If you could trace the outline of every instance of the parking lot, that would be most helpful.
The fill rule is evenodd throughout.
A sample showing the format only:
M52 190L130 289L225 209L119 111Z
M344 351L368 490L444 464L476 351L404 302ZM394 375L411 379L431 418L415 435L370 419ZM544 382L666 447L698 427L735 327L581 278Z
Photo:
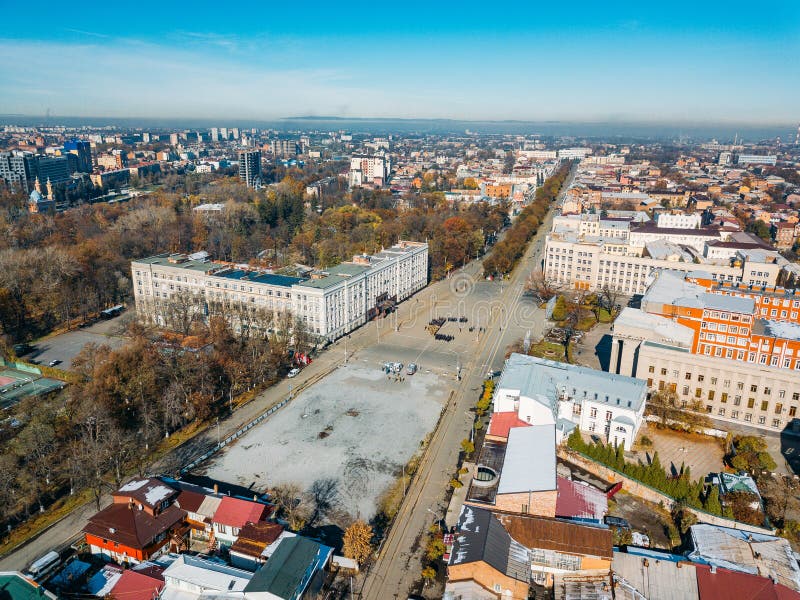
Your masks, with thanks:
M303 392L287 406L202 466L196 471L211 478L261 490L281 484L295 483L308 490L316 481L334 479L340 507L353 517L370 518L375 514L377 499L402 472L402 467L420 448L420 443L434 427L447 396L448 385L436 374L420 371L413 375L387 375L381 367L389 358L406 362L395 354L386 354L374 362L350 361Z
M22 356L25 360L34 364L47 365L55 361L58 368L69 370L72 365L72 360L83 348L87 344L108 345L113 349L123 346L128 340L122 336L125 323L132 317L132 313L124 313L120 316L112 319L97 322L84 328L50 336L31 344L32 350Z

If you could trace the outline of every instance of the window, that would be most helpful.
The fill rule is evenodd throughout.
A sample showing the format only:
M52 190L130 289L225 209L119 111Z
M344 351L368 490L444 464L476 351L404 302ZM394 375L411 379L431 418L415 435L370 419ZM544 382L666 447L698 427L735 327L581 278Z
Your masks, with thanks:
M597 414L597 409L595 408L591 408L590 413L590 418L596 418Z
M783 406L782 402L775 405L775 414L782 414Z
M700 374L698 376L698 382L703 382L704 380L704 375Z
M711 380L711 385L717 385L717 379L716 377L712 377Z
M766 417L764 416L759 416L758 421L758 423L762 425L765 424L766 420Z
M780 427L780 419L773 419L772 424L772 426L776 428Z
M688 395L689 393L689 386L683 386L682 391L682 395Z
M752 420L752 414L749 413L745 415L745 421L747 422L751 422Z
M715 392L714 390L710 390L708 393L708 399L709 401L713 401L715 396Z
M718 415L724 417L725 415L726 409L724 408L720 408L718 412Z
M757 393L758 389L757 385L751 385L750 387L750 391L753 393Z
M736 395L734 398L734 404L735 406L739 406L741 403L741 397L740 395Z
M796 416L797 408L796 406L790 406L789 411L789 413L788 413L790 417L794 417Z
M723 403L727 403L728 398L728 394L726 393L722 393L720 398L720 402Z
M747 408L752 408L754 407L755 399L751 397L752 398L748 398Z
M654 365L650 365L648 369L649 374L650 373L654 373L655 367L654 369Z
M695 397L697 398L701 398L702 396L702 389L700 388L696 388L695 393Z
M666 376L667 374L667 369L665 368L661 368L660 372L662 376Z
M606 421L610 421L612 418L612 412L610 411L606 411Z
M738 418L739 412L734 410L731 414L731 418L736 419Z
M769 401L762 401L761 404L761 410L764 411L768 410L769 403L767 402Z
M687 380L691 380L692 376L693 375L689 372L688 371L685 375L685 379Z
M710 412L711 414L713 409L712 405L706 405L706 412L710 414Z

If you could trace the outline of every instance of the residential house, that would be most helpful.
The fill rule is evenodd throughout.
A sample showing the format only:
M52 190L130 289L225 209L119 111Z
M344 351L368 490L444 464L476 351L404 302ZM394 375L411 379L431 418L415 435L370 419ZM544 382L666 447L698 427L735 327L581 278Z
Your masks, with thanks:
M152 564L143 563L130 569L124 570L108 594L111 598L123 600L152 600L159 597L165 586L162 567Z
M16 571L4 571L0 573L0 598L11 600L57 600L56 596L31 579Z
M531 577L530 564L527 549L513 539L494 515L489 511L465 505L460 514L455 541L447 569L447 581L444 598L455 600L471 591L475 592L474 597L481 599L492 599L527 600Z
M91 552L121 563L137 563L160 555L171 547L177 549L183 546L187 532L184 522L186 512L174 503L178 492L157 478L130 481L112 494L113 503L90 518L84 529L85 540Z
M254 571L258 569L268 558L265 554L268 547L279 539L284 530L283 525L260 521L255 523L246 523L240 531L237 539L229 548L230 560L233 566L244 569Z
M687 561L686 557L652 550L629 548L628 552L614 551L612 563L614 593L616 598L624 600L640 600L644 598L651 600L699 600L696 565Z
M159 600L191 600L225 595L229 597L234 594L241 599L242 593L253 576L251 573L222 564L218 562L184 554L178 557L163 573L165 585Z
M244 590L246 600L299 600L306 597L312 597L321 588L324 577L324 570L332 557L333 549L301 536L295 536L283 540L264 566L257 571Z
M266 519L272 513L273 507L262 503L229 496L223 496L212 519L213 536L219 547L225 546L230 547L237 539L242 528L249 523L257 523Z
M570 480L558 475L557 484L556 517L589 524L602 524L605 516L608 512L608 497L604 492L584 482Z

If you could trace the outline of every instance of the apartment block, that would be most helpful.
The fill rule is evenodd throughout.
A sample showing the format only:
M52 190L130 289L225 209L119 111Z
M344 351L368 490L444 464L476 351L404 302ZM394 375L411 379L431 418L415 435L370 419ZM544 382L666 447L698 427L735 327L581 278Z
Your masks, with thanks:
M423 288L428 282L428 247L426 243L402 241L374 255L357 255L352 261L324 270L311 270L293 275L243 267L239 265L210 261L205 252L192 255L163 254L135 261L131 264L137 312L140 318L161 327L179 330L185 329L192 320L216 315L225 316L234 327L248 326L269 329L279 326L281 316L301 319L311 333L322 339L335 339L344 335Z

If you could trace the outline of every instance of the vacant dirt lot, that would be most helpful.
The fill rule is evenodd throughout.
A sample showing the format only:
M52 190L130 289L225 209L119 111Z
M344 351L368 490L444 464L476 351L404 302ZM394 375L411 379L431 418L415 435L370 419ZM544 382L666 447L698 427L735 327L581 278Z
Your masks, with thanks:
M402 467L420 447L420 443L434 427L445 399L447 385L432 373L419 372L400 381L387 378L380 368L381 360L373 364L353 363L341 367L299 395L293 402L204 465L200 473L215 479L261 489L284 483L297 483L308 490L318 480L335 479L338 492L339 507L354 517L371 518L376 510L376 500L401 472Z

